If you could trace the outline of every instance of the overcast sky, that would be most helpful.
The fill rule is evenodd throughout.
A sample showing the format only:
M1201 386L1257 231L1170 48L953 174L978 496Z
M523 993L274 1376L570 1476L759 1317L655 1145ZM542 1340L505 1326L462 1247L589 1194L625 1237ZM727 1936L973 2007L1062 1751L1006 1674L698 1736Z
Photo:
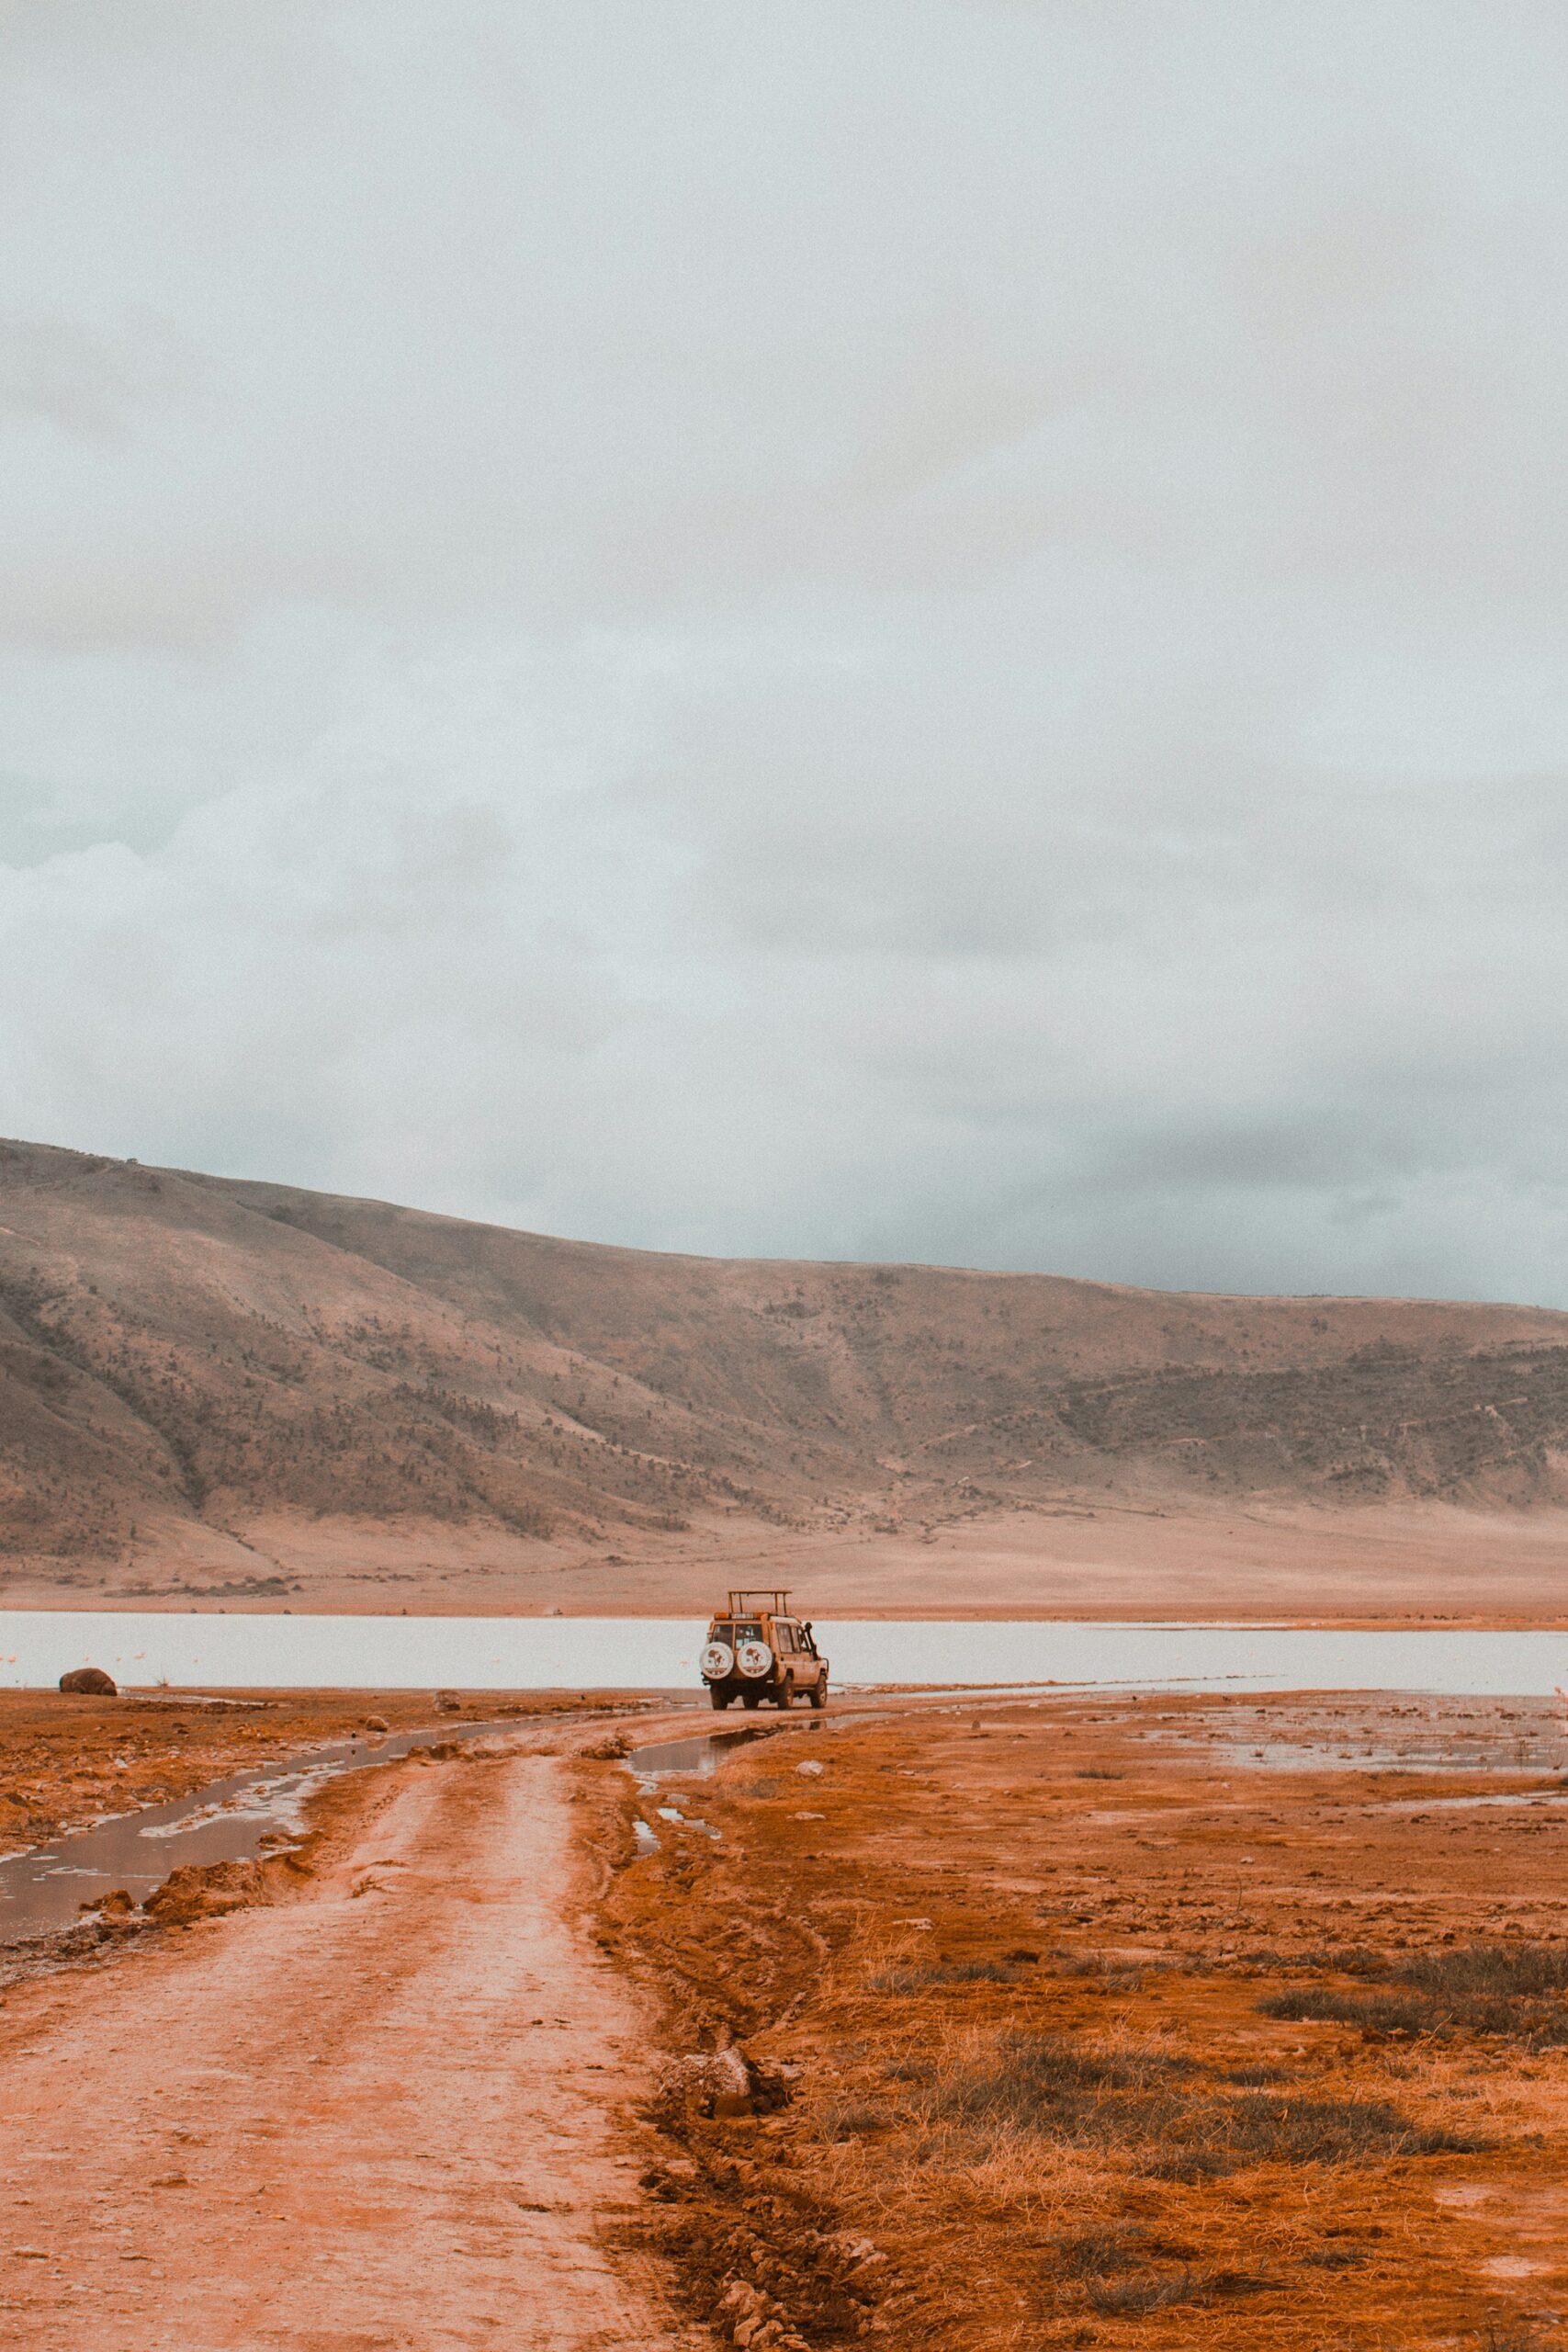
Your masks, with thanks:
M1417 1292L1568 1301L1568 17L1558 0L0 0L0 1130L49 1141L383 1196L587 1238L717 1252L919 1258L1211 1288Z

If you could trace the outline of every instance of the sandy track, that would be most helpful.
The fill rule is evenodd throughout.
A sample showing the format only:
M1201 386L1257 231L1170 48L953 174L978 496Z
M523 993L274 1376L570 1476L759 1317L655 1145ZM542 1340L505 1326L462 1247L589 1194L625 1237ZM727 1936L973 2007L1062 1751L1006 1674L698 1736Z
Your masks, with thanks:
M615 2152L609 2114L640 2083L640 2021L623 1986L570 1923L575 1859L562 1766L547 1757L448 1765L400 1777L345 1861L299 1903L232 1916L126 1966L15 1996L0 2022L0 2341L20 2352L92 2342L102 2352L358 2352L672 2346L683 2340L654 2299L604 2256L598 2227L637 2199L630 2160Z

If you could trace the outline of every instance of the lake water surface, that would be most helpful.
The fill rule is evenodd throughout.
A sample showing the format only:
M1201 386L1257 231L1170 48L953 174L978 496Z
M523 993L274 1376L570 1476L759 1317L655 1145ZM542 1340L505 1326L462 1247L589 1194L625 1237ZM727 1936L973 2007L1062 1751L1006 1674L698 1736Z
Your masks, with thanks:
M255 1688L525 1690L697 1690L696 1659L706 1631L705 1619L528 1619L0 1611L0 1687L51 1686L66 1668L96 1663L130 1687ZM817 1632L838 1689L882 1683L1008 1686L1044 1684L1288 1690L1357 1689L1545 1697L1568 1680L1568 1632L1426 1629L1373 1631L1224 1624L818 1621Z

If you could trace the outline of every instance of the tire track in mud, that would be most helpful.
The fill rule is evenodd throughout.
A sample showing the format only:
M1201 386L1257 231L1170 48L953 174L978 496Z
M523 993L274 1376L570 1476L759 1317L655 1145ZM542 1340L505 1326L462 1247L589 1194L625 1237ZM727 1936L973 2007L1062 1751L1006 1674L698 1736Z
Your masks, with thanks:
M405 1769L375 1803L345 1859L303 1900L210 1923L101 1977L27 1986L0 2013L0 2337L11 2352L57 2352L85 2329L99 2352L464 2352L481 2345L568 2352L689 2345L635 2255L611 2265L600 2231L637 2209L636 2162L616 2146L616 2111L645 2088L646 2025L632 1996L571 1923L581 1863L571 1838L565 1765L536 1755Z
M783 2139L795 2067L777 2073L767 2053L798 2010L819 1994L833 1967L836 1943L804 1914L798 1893L747 1847L672 1834L653 1855L634 1854L627 1831L632 1802L606 1793L606 1852L616 1847L610 1823L623 1814L618 1859L608 1871L599 1913L604 1940L632 1973L658 1989L666 2058L658 2095L643 2109L657 2152L641 2178L664 2215L654 2234L673 2267L682 2303L724 2342L755 2352L836 2352L886 2329L877 2303L897 2281L880 2251L838 2211L814 2170L801 2166ZM736 2137L738 2114L760 2128ZM705 1801L712 1811L725 1803L717 1790Z

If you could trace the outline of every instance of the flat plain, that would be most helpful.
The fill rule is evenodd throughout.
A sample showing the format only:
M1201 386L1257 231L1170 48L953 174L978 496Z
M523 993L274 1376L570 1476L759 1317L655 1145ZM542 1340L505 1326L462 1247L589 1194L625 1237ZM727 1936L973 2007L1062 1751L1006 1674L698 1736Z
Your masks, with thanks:
M1568 2314L1568 1783L1560 1716L1529 1703L1346 1697L1055 1702L873 1719L748 1747L710 1781L663 1788L659 1851L616 1875L604 1906L627 1966L655 1973L685 2042L733 2035L788 2098L774 2113L732 2120L671 2109L665 2125L684 2160L660 2177L699 2310L716 2310L736 2265L766 2286L804 2341L829 2344L859 2325L831 2267L813 2267L813 2233L856 2233L870 2249L859 2279L893 2342L973 2352L1050 2345L1402 2352L1558 2344Z
M878 1702L780 1726L730 1752L716 1772L639 1786L620 1755L627 1741L712 1730L694 1711L595 1724L530 1710L503 1736L333 1783L295 1852L190 1883L148 1914L90 1917L57 1965L21 1971L0 1992L8 2129L0 2167L0 2309L18 2346L52 2346L92 2302L94 2341L119 2352L184 2345L411 2346L677 2344L779 2347L1285 2347L1285 2352L1519 2352L1561 2342L1568 2309L1568 1759L1559 1712L1537 1703L1347 1695ZM40 1730L70 1721L77 1755L124 1755L131 1722L149 1790L190 1766L175 1713L10 1693L0 1700L0 1759L46 1783Z

